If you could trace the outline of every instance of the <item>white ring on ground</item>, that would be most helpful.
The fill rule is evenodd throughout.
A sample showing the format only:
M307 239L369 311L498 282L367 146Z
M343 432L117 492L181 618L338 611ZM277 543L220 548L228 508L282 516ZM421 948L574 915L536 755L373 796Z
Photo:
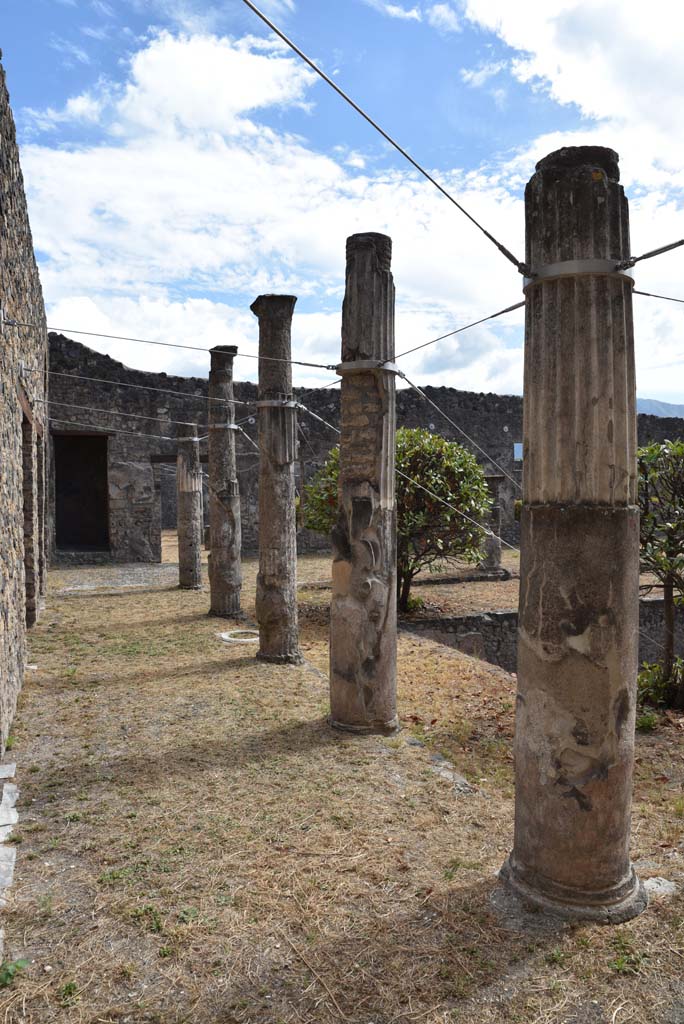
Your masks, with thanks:
M241 644L258 642L260 634L256 631L245 629L239 629L230 631L217 633L218 638L223 642ZM242 636L237 635L242 633Z

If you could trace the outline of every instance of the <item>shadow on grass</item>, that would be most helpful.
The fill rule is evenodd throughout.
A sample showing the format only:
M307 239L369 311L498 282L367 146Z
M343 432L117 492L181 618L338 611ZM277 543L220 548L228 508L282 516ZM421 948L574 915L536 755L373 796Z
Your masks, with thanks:
M117 587L116 589L108 589L104 584L101 589L96 587L85 589L72 590L56 589L50 592L49 599L69 600L83 598L90 600L102 598L134 598L140 595L170 593L175 591L181 593L178 585L165 582L155 587L137 587L133 585Z
M188 735L188 718L192 716L192 709L173 707L177 714L174 721L165 720L161 709L160 728L171 736L168 742L154 750L102 751L97 763L86 757L62 762L60 773L67 787L76 778L83 789L101 783L104 775L113 778L117 784L154 789L170 778L182 778L190 771L236 771L252 764L262 764L316 749L338 747L349 738L331 728L325 716L291 722L285 725L252 733L242 733L236 728L223 740L200 739L179 745L172 732L177 726L181 735ZM193 728L197 730L202 721L195 718ZM59 786L52 789L53 796L59 796ZM65 799L70 799L70 790L65 790Z
M540 960L569 929L566 923L525 912L513 928L495 910L490 899L498 883L492 878L436 894L420 891L403 903L385 897L380 887L360 903L345 929L319 926L317 922L291 918L283 921L280 929L292 954L285 974L276 964L262 964L259 978L238 977L228 999L209 994L206 1009L218 1014L208 1019L233 1019L219 1014L242 1008L250 1015L236 1019L269 1022L307 1018L325 1024L343 1019L351 1024L387 1024L399 1020L458 1021L466 1011L470 1020L524 1020L508 1013L533 973L532 962ZM297 1018L285 1015L296 1007Z

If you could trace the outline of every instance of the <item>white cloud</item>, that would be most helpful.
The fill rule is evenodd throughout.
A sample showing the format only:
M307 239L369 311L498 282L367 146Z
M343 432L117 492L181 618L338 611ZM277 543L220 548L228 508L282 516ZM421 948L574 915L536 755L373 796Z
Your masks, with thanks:
M159 36L134 58L126 87L113 94L102 86L103 114L119 133L93 145L74 147L25 146L23 154L36 247L45 255L41 272L52 324L181 341L188 337L186 303L193 302L193 337L199 332L211 347L237 324L249 325L248 302L261 291L287 291L300 295L304 309L318 307L320 313L298 312L297 349L314 362L335 363L339 356L339 314L343 290L345 239L355 231L380 230L392 235L399 302L397 345L406 348L491 310L493 294L514 302L519 285L516 275L427 183L404 171L386 171L378 178L363 172L364 154L342 150L337 161L318 153L300 140L265 129L246 117L253 107L305 100L310 83L282 52L261 42ZM521 247L522 207L493 180L455 171L444 179L474 214L497 226L509 244ZM422 378L439 382L453 370L451 381L465 388L501 379L492 348L465 370L461 339L441 346L445 364ZM188 355L154 351L153 363L143 347L128 346L124 357L133 364L189 368ZM297 371L298 381L329 380L329 374ZM426 356L419 353L407 359L407 369L420 371ZM256 98L241 86L247 76L258 76ZM211 98L197 70L211 67ZM205 294L201 300L177 298L186 290ZM245 325L243 335L230 337L243 346L249 335ZM256 367L245 366L245 374L253 378Z
M62 63L64 67L72 67L76 64L89 65L91 61L90 55L81 47L59 36L53 36L50 40L50 47L62 55Z
M460 75L462 80L468 85L474 88L479 88L489 80L497 75L507 66L505 61L498 61L484 63L473 69L461 69Z
M85 26L80 29L82 34L89 38L99 41L105 40L109 35L109 29L106 27L99 27Z
M104 17L113 18L115 17L115 13L111 5L104 0L92 0L91 7L96 13L101 15Z
M293 337L295 351L309 361L327 363L338 360L345 238L355 231L380 230L392 235L397 293L397 348L399 352L514 302L520 297L520 280L510 264L427 183L406 169L371 173L365 155L342 147L332 158L315 151L305 140L260 125L260 111L311 103L313 76L269 40L248 38L234 42L205 35L175 37L165 33L149 40L131 61L127 81L115 89L106 82L71 100L57 116L101 120L101 141L77 146L27 145L22 154L36 247L45 255L41 268L51 324L206 345L231 341L254 352L256 322L247 307L259 292L282 291L300 295ZM446 384L470 390L521 391L522 319L518 312L405 358L406 371L423 383ZM503 166L477 172L438 172L443 184L511 250L522 257L523 207L518 191L538 158L563 142L593 139L600 127L590 121L584 134L540 137ZM658 367L681 360L682 311L636 298L640 393L680 401L676 374ZM634 251L643 251L673 237L684 237L684 212L671 192L672 174L661 167L664 183L632 203ZM207 362L191 353L112 342L111 354L135 366L197 373ZM640 265L639 282L646 290L679 292L677 254ZM328 372L297 368L298 384L330 380ZM637 148L626 121L613 123L618 143ZM656 165L643 158L636 173L656 174ZM254 380L256 366L246 359L239 371Z
M462 27L459 17L453 7L447 3L436 3L429 6L426 13L426 19L431 26L442 32L460 32Z
M684 187L684 127L680 97L684 91L684 63L681 59L681 41L684 30L684 10L675 4L644 4L637 0L604 0L590 5L580 0L550 0L542 5L533 0L520 0L514 5L505 0L467 0L465 12L470 21L497 34L506 44L519 52L510 69L520 81L544 90L561 105L576 105L587 120L587 129L572 133L573 142L602 140L620 150L626 182L638 181L650 187Z
M23 112L30 127L39 131L52 131L60 125L70 122L77 122L94 124L98 122L101 116L105 103L104 96L95 96L90 91L70 98L60 111L50 107L44 110L36 110L32 108L25 108Z
M208 35L176 37L166 32L155 38L149 46L135 55L131 65L130 79L117 105L117 116L122 124L121 131L125 134L133 128L147 132L204 131L230 134L242 129L239 115L265 107L303 105L305 92L316 79L314 73L284 51L280 44L248 37L238 43Z
M422 13L418 7L406 8L398 4L389 2L386 0L364 0L365 3L381 13L393 18L403 20L412 20L420 22L422 19Z

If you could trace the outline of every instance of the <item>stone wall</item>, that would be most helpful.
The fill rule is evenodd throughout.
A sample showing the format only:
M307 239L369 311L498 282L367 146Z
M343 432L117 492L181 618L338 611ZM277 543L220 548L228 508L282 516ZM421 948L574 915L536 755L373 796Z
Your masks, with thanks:
M57 561L155 562L161 559L162 500L172 494L172 524L175 525L176 421L201 420L202 427L206 422L205 401L206 381L129 370L120 363L59 335L50 334L51 436L103 433L107 438L108 549L95 553L61 548L55 530L53 534L53 558ZM152 390L116 386L78 377L93 378L160 389ZM54 486L50 496L50 518L54 523L56 500ZM191 397L175 396L176 391L189 392ZM58 470L55 466L55 481L59 486Z
M52 414L100 429L123 430L175 438L174 420L200 422L200 434L207 434L207 379L179 377L133 370L66 337L50 334L51 399L107 411L94 415L75 408L53 406ZM518 396L506 396L427 387L424 392L473 440L468 440L412 389L400 389L397 394L397 426L424 427L471 447L486 471L495 503L500 509L500 533L509 544L518 544L519 530L514 513L522 477L522 461L514 458L514 445L522 441L522 399ZM118 561L158 559L158 542L152 522L156 499L161 507L161 524L166 530L176 527L175 441L112 433L109 441L111 469L119 483L126 478L126 466L135 467L136 481L147 481L143 494L137 484L122 496L120 485L110 499L112 557ZM243 549L256 550L258 532L257 451L240 433L236 444L242 504ZM331 447L337 443L337 435L313 417L299 411L300 441L296 470L298 491L324 463ZM684 420L638 416L639 443L684 435ZM339 429L339 389L319 389L306 393L304 405ZM252 438L256 439L256 408L237 405L236 418ZM298 539L299 551L327 549L327 539L301 529ZM246 382L235 382L236 400L251 403L256 400L256 385ZM145 390L59 376L62 372L160 390ZM159 496L153 499L150 466L160 465ZM201 458L206 464L207 452L206 441L201 442ZM62 431L88 429L58 425ZM239 354L236 360L238 376L241 364ZM475 445L488 452L489 460Z
M46 591L45 517L45 447L43 441L45 418L47 340L42 292L34 255L14 124L4 72L0 64L0 267L0 301L4 317L36 326L17 327L4 324L0 344L0 581L0 755L4 750L22 683L26 656L26 631L39 615Z
M467 616L428 618L403 621L403 627L407 630L420 633L468 654L497 665L510 672L516 672L518 614L516 610L502 610ZM639 663L659 661L662 652L664 621L664 607L662 598L645 598L640 601L640 626ZM680 607L676 611L675 653L684 658L684 610Z
M172 420L199 422L201 435L207 431L206 399L208 382L203 378L188 378L135 371L62 335L50 334L51 401L68 405L53 405L52 415L72 421L73 427L62 422L53 425L53 432L83 432L91 428L110 432L110 466L120 480L124 467L136 463L141 474L144 467L158 465L162 529L176 527L175 441L113 433L118 430L175 438L176 427ZM464 423L473 440L486 449L514 480L520 480L521 464L513 459L513 443L521 437L521 401L517 397L473 394L444 388L427 389L428 393L456 423ZM241 488L244 550L256 550L258 532L257 451L242 434L237 435L238 474ZM324 463L331 448L337 443L337 435L313 417L299 411L300 441L296 474L298 491ZM397 397L398 425L426 427L461 442L464 438L412 391L400 390ZM502 536L514 543L519 529L514 518L514 503L519 491L494 464L483 459L495 501L502 509ZM156 559L156 551L147 539L138 545L138 552L132 551L132 539L139 530L134 519L153 514L151 498L147 506L142 499L137 504L126 542L113 547L119 529L111 522L112 558L118 561ZM339 392L320 388L305 395L305 405L334 426L339 427ZM327 549L328 540L307 530L299 530L299 551ZM256 441L256 414L253 406L236 406L236 418ZM236 400L251 403L256 400L256 386L247 382L235 382ZM112 381L156 390L140 390L136 387L118 387L101 381ZM121 520L131 519L128 508L121 504ZM201 442L201 459L206 463L206 441ZM106 411L89 413L77 406ZM99 378L85 381L77 377Z

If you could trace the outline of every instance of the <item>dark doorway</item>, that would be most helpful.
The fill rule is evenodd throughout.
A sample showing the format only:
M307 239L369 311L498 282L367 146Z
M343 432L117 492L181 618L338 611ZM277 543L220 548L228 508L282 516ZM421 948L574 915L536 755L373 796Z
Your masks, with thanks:
M56 547L63 550L98 551L109 551L107 450L107 436L63 435L54 435Z

